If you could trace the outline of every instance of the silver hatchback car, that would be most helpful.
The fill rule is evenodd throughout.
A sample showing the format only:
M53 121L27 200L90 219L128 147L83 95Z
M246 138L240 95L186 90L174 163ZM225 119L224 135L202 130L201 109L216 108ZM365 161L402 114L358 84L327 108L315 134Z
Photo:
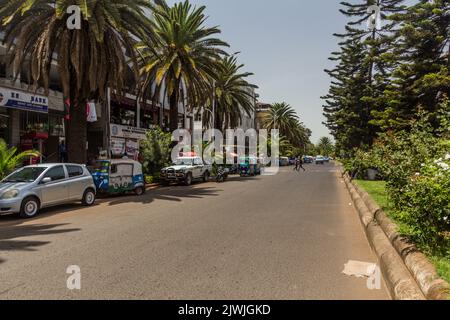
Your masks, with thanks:
M96 193L96 188L92 177L86 166L74 164L62 164L45 164L28 166L18 169L0 182L0 213L17 213L23 218L30 218L36 216L41 208L67 203L81 201L85 206L90 206L95 203Z

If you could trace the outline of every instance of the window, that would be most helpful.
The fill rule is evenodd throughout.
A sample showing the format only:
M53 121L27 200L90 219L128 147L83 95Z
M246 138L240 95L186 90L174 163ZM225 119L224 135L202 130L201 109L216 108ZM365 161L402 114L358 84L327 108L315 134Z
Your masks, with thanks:
M83 171L82 167L78 166L66 166L68 172L69 178L81 176L83 175Z
M112 164L114 165L111 165L111 174L116 174L118 171L117 165L116 164Z
M51 178L52 181L64 180L65 178L65 172L63 166L58 166L51 169L45 174L44 178Z
M57 137L65 137L64 119L62 116L56 115L49 115L48 118L49 135Z
M46 168L44 167L27 167L20 169L9 176L2 182L33 182L44 172Z
M203 163L202 159L198 158L195 158L194 161L194 165L198 166L199 165L203 165Z

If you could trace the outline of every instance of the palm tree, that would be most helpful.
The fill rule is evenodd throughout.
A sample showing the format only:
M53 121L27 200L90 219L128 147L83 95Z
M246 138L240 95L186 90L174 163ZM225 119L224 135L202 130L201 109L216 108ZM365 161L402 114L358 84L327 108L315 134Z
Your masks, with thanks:
M333 152L334 148L334 144L333 143L329 137L322 137L319 141L317 148L323 156L330 156Z
M172 7L168 6L165 1L156 0L157 5L153 15L153 24L156 37L155 42L143 42L138 46L141 56L142 93L144 97L152 96L155 101L162 95L169 97L170 111L170 127L171 131L178 129L178 106L187 100L188 106L200 105L212 95L211 80L220 65L220 57L227 54L220 47L227 47L228 44L212 36L222 32L216 27L209 28L205 26L206 17L204 13L205 7L194 7L187 1L176 4Z
M24 160L31 157L36 157L40 155L39 152L31 150L23 152L18 153L16 147L9 148L3 139L0 139L0 179L2 179L23 163Z
M254 97L253 90L259 87L246 81L246 78L254 74L251 73L241 73L240 70L245 66L238 63L236 57L230 56L222 58L220 67L217 71L214 77L215 103L215 122L214 127L223 131L228 128L234 128L240 125L243 113L246 113L250 118L254 110ZM204 113L205 122L211 122L210 117L212 113L212 104L210 99L207 103L209 112Z
M300 121L298 116L295 110L291 106L286 103L274 103L269 110L269 111L263 120L263 124L264 128L270 131L275 129L280 131L280 134L290 141L294 146L300 146L304 145L308 142L311 131L304 126Z
M65 99L70 105L70 120L67 124L67 141L69 161L85 164L87 131L86 116L86 101L105 98L107 88L120 91L123 87L125 78L130 66L135 66L137 61L134 47L136 40L151 37L152 33L151 22L145 17L145 10L152 10L153 6L149 0L98 0L92 1L70 0L0 0L0 11L1 31L5 31L5 41L14 66L18 69L29 59L29 69L35 87L42 87L48 92L51 65L56 61ZM67 8L72 5L79 5L82 15L81 30L67 28L68 15Z
M281 134L288 136L292 135L292 125L295 121L300 120L294 109L288 104L283 102L284 103L276 103L272 105L269 111L265 117L263 125L265 129L269 130L273 130L278 129Z

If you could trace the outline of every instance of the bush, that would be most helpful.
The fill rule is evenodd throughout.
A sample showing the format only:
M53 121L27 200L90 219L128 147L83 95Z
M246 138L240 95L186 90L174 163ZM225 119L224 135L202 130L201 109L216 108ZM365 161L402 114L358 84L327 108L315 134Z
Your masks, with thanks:
M397 217L402 223L402 231L422 247L430 248L433 251L438 250L440 254L446 255L450 255L450 156L436 161L430 161L423 165L422 169L413 177L409 179L402 196L404 205L398 213Z
M401 131L392 131L382 134L369 151L359 150L351 161L347 161L346 168L360 178L364 178L364 172L370 168L377 169L386 182L386 189L393 208L393 216L401 225L401 231L417 243L420 247L439 254L449 254L450 184L450 139L450 105L446 102L439 106L440 110L436 114L430 115L421 114L420 119L412 123L409 128ZM436 128L436 121L440 122L440 127Z
M141 141L140 145L141 149L140 153L143 161L143 167L146 174L154 176L159 173L162 168L170 164L172 136L170 133L165 133L159 127L147 132L146 139Z
M372 152L368 152L360 149L356 151L354 157L350 159L343 160L344 167L345 169L353 179L367 179L367 171L370 169L377 169L376 165L373 158Z
M154 177L149 175L146 175L145 178L145 183L148 184L153 184L154 182Z

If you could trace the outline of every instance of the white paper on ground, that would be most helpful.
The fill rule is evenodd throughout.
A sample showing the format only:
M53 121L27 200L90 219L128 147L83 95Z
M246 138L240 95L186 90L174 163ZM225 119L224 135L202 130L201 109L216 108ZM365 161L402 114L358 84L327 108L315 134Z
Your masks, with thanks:
M364 277L370 278L373 274L374 275L377 265L373 263L371 263L356 261L350 260L345 266L343 273L348 276L354 276L359 278Z

